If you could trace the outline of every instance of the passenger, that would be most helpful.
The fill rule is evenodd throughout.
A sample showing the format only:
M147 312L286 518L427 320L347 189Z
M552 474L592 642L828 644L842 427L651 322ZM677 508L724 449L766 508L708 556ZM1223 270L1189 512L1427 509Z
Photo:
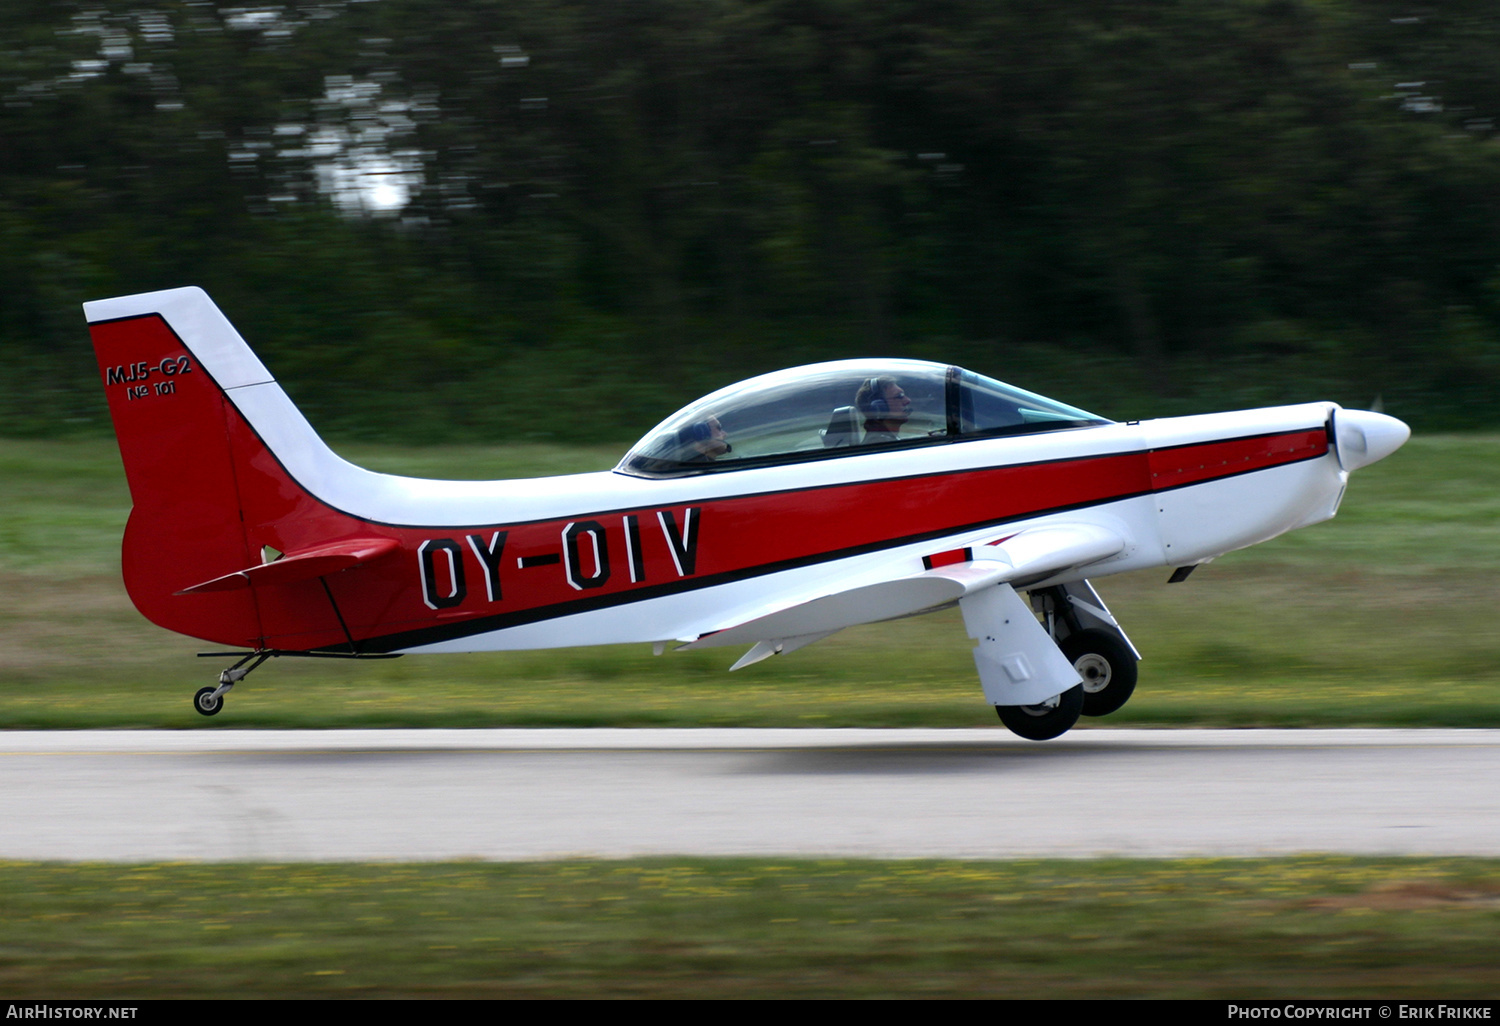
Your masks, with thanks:
M678 433L680 460L684 462L710 462L731 451L725 432L717 417L711 415L704 420L680 429Z
M864 418L864 444L872 444L897 441L901 429L909 419L911 402L898 382L892 377L877 377L866 380L857 392L854 405Z

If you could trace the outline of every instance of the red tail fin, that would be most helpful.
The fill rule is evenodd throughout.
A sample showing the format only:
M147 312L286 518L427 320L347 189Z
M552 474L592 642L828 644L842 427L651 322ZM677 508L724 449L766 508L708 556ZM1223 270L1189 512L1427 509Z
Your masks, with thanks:
M184 288L85 304L134 505L122 548L125 587L139 610L154 623L178 632L230 645L287 650L353 646L353 633L372 633L400 580L381 574L340 581L350 618L343 618L326 577L382 559L398 549L393 533L342 512L313 496L287 471L273 445L304 459L303 474L326 481L343 475L347 492L358 493L377 476L350 466L327 449L212 301L198 288ZM268 566L261 557L266 546L288 557ZM247 403L257 410L254 423L244 413Z
M231 645L258 647L263 634L250 590L177 596L184 587L261 562L246 536L228 421L235 415L218 383L158 312L96 321L90 327L134 505L124 539L122 558L124 582L136 607L153 622L168 629Z
M349 464L329 450L212 301L198 288L182 288L85 304L135 508L126 531L122 561L126 588L141 613L165 628L219 643L280 651L360 651L366 642L426 625L438 608L426 597L434 564L422 555L435 536L505 520L505 482L426 481L373 473ZM285 556L270 564L261 558L267 548Z

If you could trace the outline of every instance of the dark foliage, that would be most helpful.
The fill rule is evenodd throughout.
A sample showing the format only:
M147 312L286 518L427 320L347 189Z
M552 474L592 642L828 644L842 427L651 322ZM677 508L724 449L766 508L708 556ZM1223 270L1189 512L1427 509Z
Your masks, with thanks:
M460 437L626 440L701 391L779 365L849 355L911 355L959 362L1118 418L1313 399L1384 406L1426 428L1500 424L1500 73L1493 59L1500 21L1493 3L1278 0L1045 3L1040 0L662 0L609 4L564 0L322 0L259 6L202 0L15 2L0 10L0 343L12 370L0 386L0 432L103 431L103 407L78 306L81 300L192 283L207 287L319 426L336 434L424 441Z

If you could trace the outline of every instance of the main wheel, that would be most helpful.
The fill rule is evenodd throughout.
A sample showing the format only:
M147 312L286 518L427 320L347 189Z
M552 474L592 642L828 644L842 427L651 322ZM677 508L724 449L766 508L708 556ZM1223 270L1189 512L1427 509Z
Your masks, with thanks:
M995 706L996 710L1003 724L1014 733L1026 739L1039 741L1053 739L1068 731L1077 721L1083 709L1084 693L1082 685L1077 685L1055 697L1050 702L1031 706Z
M1119 710L1130 697L1137 683L1137 660L1131 649L1117 634L1101 629L1087 629L1068 636L1059 646L1081 677L1084 696L1082 714L1086 716L1103 716Z
M222 696L216 696L217 687L204 687L196 692L193 703L194 709L199 713L205 716L214 716L223 708Z

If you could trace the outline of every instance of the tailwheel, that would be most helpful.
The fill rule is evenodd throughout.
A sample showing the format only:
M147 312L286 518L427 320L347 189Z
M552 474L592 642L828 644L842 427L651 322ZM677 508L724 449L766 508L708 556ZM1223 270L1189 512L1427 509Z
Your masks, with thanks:
M204 687L197 691L194 697L193 704L195 710L205 716L214 716L223 709L223 700L217 687Z
M1003 724L1014 733L1026 739L1041 741L1056 738L1072 728L1083 711L1085 698L1083 685L1079 684L1041 704L1025 706L995 706L996 710Z
M1100 629L1088 629L1073 633L1059 643L1059 647L1072 662L1082 681L1083 699L1082 716L1106 716L1120 709L1132 695L1137 682L1137 659L1128 645L1114 633Z
M234 664L220 673L218 687L203 687L194 694L193 705L195 711L205 716L214 716L223 709L223 696L251 672L276 653L269 651L254 651L246 654Z

